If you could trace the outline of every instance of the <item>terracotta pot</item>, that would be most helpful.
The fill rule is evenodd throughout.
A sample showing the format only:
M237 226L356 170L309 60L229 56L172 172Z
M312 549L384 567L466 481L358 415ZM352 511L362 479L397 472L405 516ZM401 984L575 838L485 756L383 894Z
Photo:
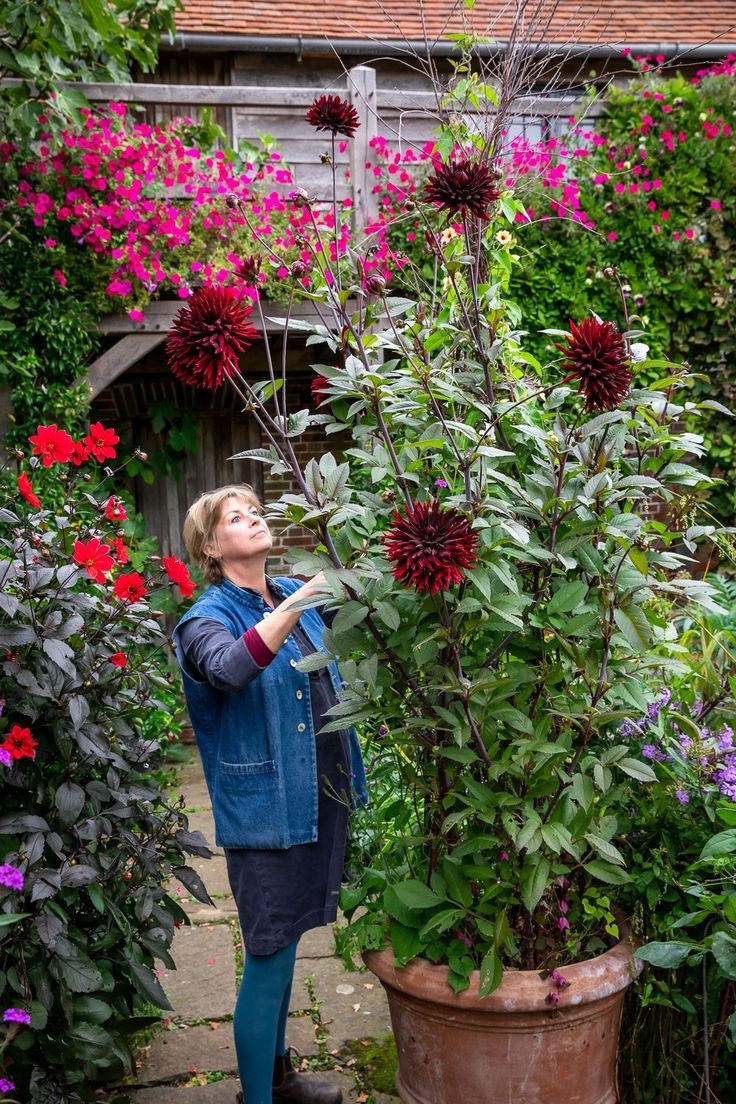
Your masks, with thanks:
M559 1003L554 1007L544 1001L554 985L534 971L505 971L500 987L488 997L478 998L479 975L475 971L468 990L456 995L447 984L448 969L417 958L402 968L394 967L392 950L364 952L364 961L386 989L399 1058L396 1087L403 1104L547 1104L553 1099L565 1104L616 1104L614 1077L621 1012L625 990L642 969L642 962L633 958L633 943L626 937L612 949L595 958L565 967L561 972L571 985L560 991Z

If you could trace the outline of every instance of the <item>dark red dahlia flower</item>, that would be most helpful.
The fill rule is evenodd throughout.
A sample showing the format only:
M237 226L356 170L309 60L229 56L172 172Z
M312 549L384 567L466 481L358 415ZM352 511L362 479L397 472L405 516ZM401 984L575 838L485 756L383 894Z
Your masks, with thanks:
M394 565L392 573L398 581L419 591L432 594L448 589L462 580L461 568L471 567L476 561L477 535L472 531L468 518L454 509L444 507L435 499L428 503L415 503L411 511L405 516L396 511L391 527L381 538L387 549L387 557Z
M560 344L556 346L567 357L561 367L569 373L563 382L578 378L580 391L585 397L586 412L614 409L628 394L632 380L632 374L623 337L613 324L593 317L576 324L570 320L570 335L566 336L567 345Z
M246 349L259 334L249 322L253 306L230 287L200 287L176 315L166 342L167 357L172 373L183 382L215 390L238 369L238 353Z
M328 398L328 394L327 389L329 385L329 381L324 375L318 375L311 381L311 391L312 397L315 402L320 403Z
M237 262L235 270L235 275L247 285L252 286L258 282L262 267L262 258L260 253L257 254L247 255Z
M306 116L306 121L318 130L330 131L334 135L341 134L348 138L352 138L360 124L357 110L347 101L342 99L338 96L321 95L314 100Z
M425 187L424 194L426 199L439 204L445 210L463 215L468 211L480 219L488 219L487 207L499 199L501 192L498 186L498 178L484 161L463 159L455 162L437 164Z

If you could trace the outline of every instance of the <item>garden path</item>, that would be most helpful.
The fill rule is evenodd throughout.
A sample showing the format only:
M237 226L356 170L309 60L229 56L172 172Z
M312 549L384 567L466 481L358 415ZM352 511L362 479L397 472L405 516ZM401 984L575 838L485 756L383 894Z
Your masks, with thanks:
M160 969L160 978L174 1011L140 1056L134 1084L110 1098L110 1104L232 1104L239 1085L231 1021L242 956L236 910L227 879L223 850L217 848L214 859L192 859L216 906L204 906L177 886L177 890L192 924L177 931L172 950L177 970ZM368 973L347 972L335 956L332 929L324 928L308 932L299 943L287 1041L297 1049L307 1076L328 1080L342 1088L345 1104L398 1104L398 1098L376 1090L386 1081L385 1064L391 1065L393 1049L390 1021L385 996L379 983ZM198 758L185 766L175 793L184 795L191 830L201 830L209 842L215 839L211 805Z

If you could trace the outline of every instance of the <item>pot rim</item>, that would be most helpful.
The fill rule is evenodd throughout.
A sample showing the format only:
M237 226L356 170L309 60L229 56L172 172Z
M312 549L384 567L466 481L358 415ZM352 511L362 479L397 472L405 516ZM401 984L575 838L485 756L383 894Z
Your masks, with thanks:
M472 971L469 988L456 994L448 984L449 968L445 965L436 965L420 957L414 958L404 967L395 967L392 946L379 950L362 952L363 961L384 985L405 994L459 1009L483 1008L488 1011L525 1012L544 1012L549 1014L552 1010L545 998L552 988L548 979L543 980L539 971L504 970L500 986L489 996L479 997L480 974L478 970ZM574 1005L589 1004L613 995L628 987L642 971L644 963L633 955L637 944L627 923L622 923L621 936L615 946L597 956L576 962L562 968L569 987L559 990L559 1001L554 1010Z

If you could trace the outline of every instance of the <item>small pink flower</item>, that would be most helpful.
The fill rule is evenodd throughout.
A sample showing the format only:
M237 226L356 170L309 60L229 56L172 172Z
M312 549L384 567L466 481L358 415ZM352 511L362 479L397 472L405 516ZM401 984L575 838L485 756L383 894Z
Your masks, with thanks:
M712 209L719 210L721 209L721 202L717 200L711 200L710 202L710 206Z
M144 320L144 313L140 309L134 308L129 310L128 314L132 321L141 322Z
M53 274L56 279L61 287L66 287L67 283L66 277L61 270L57 268L54 270Z
M44 246L50 249L55 248L57 244L56 240L52 238L48 238L44 240Z
M608 240L612 242L616 241L617 239L617 234L614 232L609 232L608 236Z

